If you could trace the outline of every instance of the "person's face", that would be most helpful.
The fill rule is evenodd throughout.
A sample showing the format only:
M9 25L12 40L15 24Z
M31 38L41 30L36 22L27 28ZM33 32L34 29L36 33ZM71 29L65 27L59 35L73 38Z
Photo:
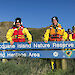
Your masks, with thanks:
M73 33L75 33L75 30L73 30Z
M71 33L71 30L69 30L69 33Z
M20 25L20 23L16 23L16 26L19 27Z
M53 24L56 25L58 24L56 23L58 23L56 19L53 19Z

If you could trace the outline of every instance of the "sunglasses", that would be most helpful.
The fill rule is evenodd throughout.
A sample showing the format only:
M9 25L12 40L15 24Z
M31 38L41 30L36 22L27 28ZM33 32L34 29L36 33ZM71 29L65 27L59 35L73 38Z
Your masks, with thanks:
M21 24L17 24L15 25L19 25Z

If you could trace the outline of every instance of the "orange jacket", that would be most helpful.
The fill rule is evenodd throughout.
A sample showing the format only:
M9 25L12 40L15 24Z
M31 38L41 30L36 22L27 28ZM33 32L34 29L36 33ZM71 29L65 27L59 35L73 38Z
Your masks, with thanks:
M44 41L48 41L50 39L51 42L52 41L61 41L62 37L65 41L66 40L68 35L65 31L61 26L61 24L58 24L58 25L55 29L53 25L52 25L47 29L45 34L44 35ZM55 38L51 39L49 38L53 37Z

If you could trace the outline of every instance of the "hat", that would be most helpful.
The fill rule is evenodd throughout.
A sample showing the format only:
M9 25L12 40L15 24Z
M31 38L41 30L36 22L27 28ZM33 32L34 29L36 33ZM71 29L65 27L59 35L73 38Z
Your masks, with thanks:
M21 23L21 18L16 18L15 21L15 23Z
M75 26L73 26L72 29L75 29Z
M54 19L57 20L58 23L58 19L55 15L53 18L52 16L52 23Z

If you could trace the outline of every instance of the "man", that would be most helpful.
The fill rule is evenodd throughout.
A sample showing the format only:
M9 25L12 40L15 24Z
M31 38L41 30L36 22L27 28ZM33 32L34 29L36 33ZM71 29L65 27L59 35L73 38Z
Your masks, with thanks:
M75 41L75 26L73 26L72 29L72 38L73 40L71 41Z
M72 29L72 34L69 34L69 40L71 41L75 41L75 26L73 26ZM71 50L75 50L75 48L73 49Z
M62 28L61 24L58 23L58 18L57 17L53 17L52 20L52 25L47 29L45 34L44 35L44 40L46 44L48 41L48 40L51 41L65 41L67 38L67 34L63 28Z
M48 41L65 41L67 38L67 34L63 28L62 28L61 24L58 23L58 18L54 16L52 19L52 24L46 31L44 35L44 40L46 44ZM51 65L53 70L55 68L54 65L54 60L51 60ZM58 64L59 60L57 63L57 60L56 61L57 64L56 65L57 70L59 67L59 62Z
M67 41L70 41L69 36L70 35L72 35L72 33L71 29L68 29L67 34L68 34L68 38Z
M69 34L69 40L71 41L75 41L75 26L73 26L72 28L72 32L73 33Z
M29 45L32 41L32 37L27 28L24 28L22 25L21 18L16 18L14 23L15 23L11 29L9 29L6 35L7 41L9 41L12 46L14 43L15 42L25 42L25 35L26 35L28 39L28 41Z

